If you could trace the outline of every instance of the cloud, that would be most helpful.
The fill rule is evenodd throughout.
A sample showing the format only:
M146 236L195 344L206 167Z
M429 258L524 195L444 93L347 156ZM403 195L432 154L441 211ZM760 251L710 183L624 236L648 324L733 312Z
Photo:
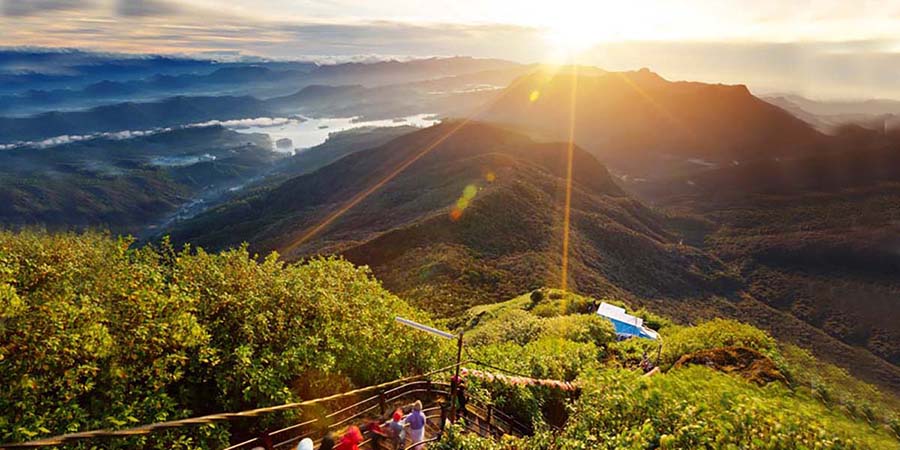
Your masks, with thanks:
M397 11L409 15L428 7L418 4L411 10L405 1L370 2L353 9L349 1L309 2L282 0L255 3L245 0L222 2L215 0L41 0L0 1L13 14L35 14L27 21L0 17L1 45L68 46L115 52L222 56L239 54L281 59L306 59L327 62L374 59L462 55L502 58L526 63L548 61L554 54L541 29L521 25L482 23L441 23L422 21L387 20L350 18L350 11L363 17L382 16L392 3ZM872 14L873 8L842 7L816 8L815 17L823 19L810 22L802 6L789 6L775 0L759 0L753 25L765 31L745 39L705 41L633 41L604 43L584 55L580 62L614 70L648 67L671 79L747 84L755 92L789 91L817 97L869 98L874 97L900 98L900 34L883 31L900 18L900 5L883 9L884 14ZM276 20L249 14L236 16L236 12L282 12L283 18ZM794 35L790 33L816 28L822 40L817 42L812 34ZM100 6L76 16L70 9L90 6L95 2ZM875 37L847 38L848 33ZM328 12L341 11L341 16L326 17ZM303 16L305 12L316 13L314 18Z
M248 119L227 120L225 121L215 120L199 123L187 125L186 128L191 128L215 126L221 126L233 128L266 127L280 126L295 122L297 121L297 119L289 118L252 118Z
M38 141L23 141L0 145L0 151L22 148L27 148L44 149L74 143L99 139L118 140L124 140L167 132L172 131L174 128L156 128L147 130L128 130L113 132L102 132L80 135L61 135ZM194 127L192 125L184 127Z
M90 8L96 5L95 0L3 0L2 11L4 15L16 17L28 16L40 14L51 11L63 11Z
M273 118L261 117L259 118L251 118L221 121L215 120L205 122L188 124L175 127L164 127L141 130L127 130L111 132L101 132L79 135L61 135L38 141L23 141L0 145L0 151L21 148L29 148L42 149L79 142L99 139L116 140L124 140L163 133L181 129L203 128L215 126L234 128L265 127L278 126L296 122L297 118Z
M584 55L583 62L612 70L631 70L646 66L670 79L742 84L748 85L755 93L792 92L814 97L856 99L869 98L900 98L900 78L896 77L900 70L900 53L893 51L897 43L890 40L873 39L856 41L772 43L762 42L631 42L603 44Z
M125 17L145 17L168 16L177 14L181 9L179 6L172 2L164 0L119 0L118 5L116 10L119 15Z

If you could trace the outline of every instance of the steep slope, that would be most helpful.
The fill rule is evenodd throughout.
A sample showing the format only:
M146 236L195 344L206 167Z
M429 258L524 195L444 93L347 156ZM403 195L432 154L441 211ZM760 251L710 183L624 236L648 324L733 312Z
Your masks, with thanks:
M388 287L420 302L422 307L447 314L474 304L496 301L524 288L559 283L567 145L556 143L537 143L520 134L484 124L474 123L464 126L324 228L322 233L294 248L286 257L295 258L317 253L342 253L353 262L369 264ZM678 244L678 238L669 231L666 219L624 194L599 162L581 149L574 148L570 286L596 294L615 293L631 297L670 298L700 297L729 289L733 283L719 262L692 248ZM451 122L400 137L379 148L355 153L311 174L292 179L273 190L223 206L176 227L172 238L216 249L249 241L254 250L285 249L344 205L451 132L459 125Z
M617 172L631 177L654 178L676 172L689 173L708 166L809 151L810 146L824 137L806 123L783 110L751 95L745 86L716 85L691 82L671 82L646 69L635 72L599 72L580 68L576 78L571 67L555 71L539 71L518 79L500 96L496 104L484 114L485 119L543 132L555 137L568 136L571 115L575 117L574 131L576 142L593 153ZM576 106L572 109L573 89Z
M868 372L874 380L900 387L900 333L897 329L900 293L900 239L900 141L896 137L859 129L849 130L831 139L840 150L831 150L810 156L763 161L720 168L659 183L632 183L628 187L665 208L703 217L709 224L696 230L692 243L714 254L739 271L747 286L747 294L792 319L769 328L780 336L792 336L798 343L818 350L819 354L854 370ZM771 310L757 309L741 313L760 321L771 315ZM827 335L843 343L839 346L820 336ZM818 331L810 335L801 322Z

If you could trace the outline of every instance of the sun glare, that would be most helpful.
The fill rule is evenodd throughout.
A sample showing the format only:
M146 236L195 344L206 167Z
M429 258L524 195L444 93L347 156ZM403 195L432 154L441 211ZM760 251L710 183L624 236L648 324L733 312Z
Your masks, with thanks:
M603 0L556 0L550 9L539 9L523 19L523 23L529 23L544 29L544 38L554 59L572 59L596 46L605 42L634 39L656 39L664 36L666 20L665 8L655 2L634 3Z
M586 51L603 40L597 31L585 27L579 26L575 23L571 23L567 25L554 26L548 30L545 38L553 51L563 56L571 56Z

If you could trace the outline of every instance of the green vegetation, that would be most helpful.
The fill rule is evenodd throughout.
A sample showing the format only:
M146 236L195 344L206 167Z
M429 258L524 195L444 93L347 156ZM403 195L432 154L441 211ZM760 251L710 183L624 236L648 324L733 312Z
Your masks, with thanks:
M598 449L691 448L744 448L765 449L788 448L900 448L900 443L882 429L872 427L833 410L813 399L777 383L758 387L739 378L721 374L704 367L689 367L651 378L638 377L634 372L617 369L587 374L583 378L584 393L573 407L573 417L561 433L548 439L555 448L573 449L588 448Z
M316 258L300 264L284 264L275 253L262 259L241 248L214 254L198 249L175 250L166 240L156 247L133 248L131 241L97 233L0 232L0 439L6 442L96 428L113 428L224 411L234 411L322 396L431 369L452 358L452 344L398 327L392 319L397 314L429 323L429 317L383 289L368 271L342 260ZM655 352L657 343L649 340L615 341L612 325L592 313L598 299L543 288L498 304L477 306L441 324L466 333L467 357L524 376L572 381L581 385L580 397L545 386L515 385L469 378L468 393L481 403L491 404L522 422L534 424L536 435L519 439L485 440L453 428L436 448L449 449L759 448L900 448L898 400L793 346L780 344L765 332L737 321L717 319L690 326L676 325L643 309L635 312L661 328L663 373L647 379L633 368L644 352ZM213 448L258 431L297 421L299 413L289 412L239 424L218 424L108 443L119 448ZM725 348L750 348L755 356L788 376L775 381L753 383L739 376L742 369L675 364L681 357Z
M483 402L490 402L520 420L534 420L537 435L517 440L492 441L463 433L454 427L439 448L448 450L525 449L769 448L900 448L900 437L897 433L897 400L835 367L819 361L800 348L782 345L760 329L732 320L716 319L693 326L679 326L645 311L636 312L648 321L662 326L661 366L668 368L685 355L727 347L753 348L790 377L788 383L774 382L759 386L745 379L704 366L689 366L648 378L633 369L644 352L655 354L657 343L649 340L613 341L609 324L608 335L599 340L579 338L583 333L563 331L581 327L588 316L564 305L593 305L599 302L589 298L542 289L506 302L472 308L460 321L476 338L470 356L496 366L535 377L577 380L583 388L582 396L573 402L542 387L506 386L477 380L471 390ZM562 429L551 430L546 423L555 421L560 402L569 404Z
M160 248L130 249L131 241L94 233L51 235L33 232L0 232L0 431L2 442L21 441L48 435L98 428L114 428L223 411L234 411L316 397L430 368L444 355L438 342L395 326L393 316L402 315L427 322L427 318L384 290L368 272L339 259L314 259L304 264L285 265L274 254L260 261L242 248L216 254L190 250L176 251L164 243ZM228 439L228 430L219 425L193 429L188 436L143 438L121 443L122 447L181 447L218 447ZM268 427L291 416L270 417L255 426Z
M776 341L763 331L752 326L731 320L715 319L695 326L677 326L665 328L662 334L664 344L660 363L664 365L671 365L682 356L699 350L732 346L746 347L759 351L770 358L777 361L781 359L777 349Z

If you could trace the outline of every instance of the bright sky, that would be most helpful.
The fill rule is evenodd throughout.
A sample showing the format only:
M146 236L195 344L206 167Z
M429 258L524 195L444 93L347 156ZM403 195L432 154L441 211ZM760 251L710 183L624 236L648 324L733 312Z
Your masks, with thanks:
M900 96L900 37L900 0L455 0L451 1L397 0L0 0L0 45L66 47L128 52L161 53L237 52L279 58L317 57L466 55L503 58L527 62L556 61L575 53L581 62L618 70L647 66L670 77L745 83L764 90L792 90L820 96Z

